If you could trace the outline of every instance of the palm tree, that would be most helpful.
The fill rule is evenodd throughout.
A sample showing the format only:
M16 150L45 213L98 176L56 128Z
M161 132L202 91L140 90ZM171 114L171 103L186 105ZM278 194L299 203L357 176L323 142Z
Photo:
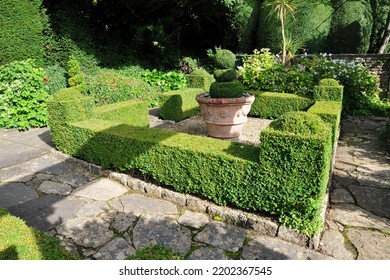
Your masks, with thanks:
M294 19L294 14L297 8L297 6L290 0L268 0L270 1L266 1L263 5L265 7L271 7L270 16L274 14L275 14L280 21L281 23L282 41L283 45L282 50L282 63L285 64L287 55L286 54L286 44L285 25L285 21L288 13L289 15L289 12Z

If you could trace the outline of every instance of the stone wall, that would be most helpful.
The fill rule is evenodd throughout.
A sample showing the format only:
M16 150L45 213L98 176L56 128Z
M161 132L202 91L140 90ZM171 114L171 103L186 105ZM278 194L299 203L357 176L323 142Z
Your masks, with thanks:
M335 54L331 56L334 59L342 59L348 61L353 61L359 63L361 63L369 69L370 69L371 73L378 77L379 82L379 86L383 92L380 96L390 98L390 54L369 54L365 55L359 54Z

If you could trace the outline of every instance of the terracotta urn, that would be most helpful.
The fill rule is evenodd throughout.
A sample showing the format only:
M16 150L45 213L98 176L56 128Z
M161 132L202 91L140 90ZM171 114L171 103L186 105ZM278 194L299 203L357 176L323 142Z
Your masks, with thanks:
M250 110L251 106L255 99L254 95L244 93L242 97L234 98L212 98L207 94L198 94L196 97L197 102L199 103L200 109L203 119L207 126L208 134L210 137L226 139L236 139L241 136L243 127L247 120L247 116Z

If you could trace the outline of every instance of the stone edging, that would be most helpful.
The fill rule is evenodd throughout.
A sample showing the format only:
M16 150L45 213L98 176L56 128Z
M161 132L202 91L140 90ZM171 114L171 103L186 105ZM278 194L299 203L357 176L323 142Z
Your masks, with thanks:
M87 162L83 160L71 157L53 148L50 153L56 157L68 161L73 162L83 168L94 174L104 177L112 179L119 182L123 185L138 193L151 197L169 201L185 209L206 214L212 219L218 216L226 223L243 227L254 231L260 234L278 238L307 248L317 250L320 242L321 232L314 235L310 238L294 229L291 229L279 224L275 219L268 217L222 206L217 205L213 203L188 194L182 194L144 181L133 177L129 175L108 170L103 170L100 166ZM321 216L325 222L325 215L329 199L328 190L322 205Z

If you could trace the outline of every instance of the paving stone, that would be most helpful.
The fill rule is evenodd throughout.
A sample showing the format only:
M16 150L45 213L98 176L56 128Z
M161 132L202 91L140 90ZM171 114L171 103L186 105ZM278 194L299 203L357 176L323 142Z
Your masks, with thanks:
M178 216L179 213L177 207L173 203L159 199L151 198L138 194L133 194L129 195L125 195L119 198L120 201L123 206L123 212L132 213L137 216L144 214L157 215L171 215Z
M370 186L379 188L383 188L390 189L390 177L385 177L377 176L374 171L372 174L367 174L361 173L357 174L357 180L360 185Z
M33 173L38 173L36 172L45 173L58 174L66 172L71 172L73 169L72 165L49 154L45 154L37 158L32 159L19 165L19 167Z
M34 176L36 176L36 179L44 181L47 180L51 180L54 176L53 174L43 173L38 173Z
M133 229L134 224L138 217L130 213L123 213L119 212L121 213L117 213L111 225L111 227L120 233L123 233L128 230L130 231L134 230Z
M50 181L44 181L38 188L38 190L46 194L50 194L63 195L63 196L68 195L72 192L72 187L66 184Z
M241 248L244 242L247 235L247 231L242 228L223 223L222 222L212 221L200 232L193 239L198 242L206 243L227 251L236 252Z
M377 216L368 211L361 208L357 206L349 204L340 204L329 210L329 214L328 218L336 221L344 225L347 225L357 227L372 228L386 231L390 231L390 220L382 217Z
M95 177L89 174L82 173L81 171L77 172L73 172L61 174L57 176L52 180L54 180L70 185L74 187L79 187L81 186L89 183L95 179Z
M225 253L222 249L216 248L202 247L196 250L186 259L191 260L229 260L229 259L225 254Z
M390 189L386 189L355 185L351 185L350 189L357 200L359 206L377 215L384 217L390 218Z
M279 226L277 223L267 219L254 215L250 215L248 216L247 225L248 227L255 230L260 233L263 234L271 236L276 236Z
M62 247L69 252L74 255L76 256L80 255L78 253L77 247L74 243L70 242L68 242L63 240L60 242L60 246Z
M32 200L38 198L38 194L31 188L22 183L14 182L7 183L0 183L0 207L7 208L14 206L19 205Z
M245 245L243 249L242 254L243 259L248 260L322 260L331 259L330 257L326 256L314 251L309 250L295 244L292 244L285 241L267 236L257 236L252 239Z
M41 156L48 152L45 150L38 148L28 146L9 141L0 139L0 146L2 149L0 153L0 168L2 168L22 163L25 161Z
M334 180L341 184L343 186L348 186L351 184L357 183L356 182L356 180L346 172L342 170L338 169L334 169L333 171L332 178Z
M376 231L371 231L356 229L348 229L347 234L349 239L358 251L358 260L390 260L390 236L381 233Z
M48 195L26 202L26 203L9 208L10 213L21 218L26 221L28 225L35 227L43 231L48 231L72 217L85 203L85 201L69 197L65 197L56 195Z
M105 201L93 201L89 203L87 203L82 207L80 209L76 214L77 216L82 217L95 217L100 216L100 215L109 211L110 211L110 209L108 205Z
M344 260L348 260L355 259L355 257L353 253L346 248L345 243L345 239L343 235L338 231L334 230L326 230L323 234L320 245L321 252L327 255L329 255L335 258L335 259Z
M181 206L185 206L186 204L186 199L185 195L171 191L166 189L162 189L161 192L161 197L165 200L175 203L177 205Z
M33 178L34 174L16 166L11 166L13 167L9 167L1 169L0 170L0 182L21 182L25 183L29 181Z
M120 237L116 237L101 248L93 255L94 258L100 260L124 260L130 255L134 254L136 251L125 239Z
M133 233L133 242L136 249L139 249L147 246L151 244L159 244L171 248L175 252L184 255L188 252L191 246L191 232L187 229L183 228L174 220L170 217L164 216L156 216L146 215L141 217L134 228Z
M355 203L355 200L347 190L340 188L332 191L330 196L332 204L333 203L338 203L336 204L343 203L348 203L352 204Z
M107 243L114 238L114 234L109 228L109 223L102 219L98 217L77 217L68 220L56 227L57 233L65 237L73 240L77 244L86 247L97 248Z
M183 225L189 227L198 229L203 227L209 222L209 218L207 215L200 213L190 211L186 210L183 215L179 218L178 222Z
M101 200L106 201L116 197L118 197L126 193L128 189L119 183L110 179L104 178L97 180L81 187L75 190L72 195L77 196L89 198L96 200Z

